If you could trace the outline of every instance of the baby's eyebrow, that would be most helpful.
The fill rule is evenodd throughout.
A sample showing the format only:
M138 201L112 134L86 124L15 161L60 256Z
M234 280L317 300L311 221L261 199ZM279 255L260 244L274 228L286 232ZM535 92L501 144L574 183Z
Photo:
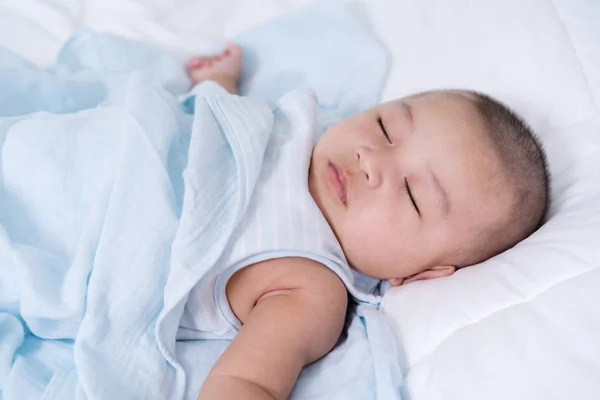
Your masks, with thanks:
M410 127L411 131L414 131L415 129L414 123L414 119L411 106L407 103L403 101L401 101L401 105L404 110L406 117L410 123Z
M438 197L440 201L444 215L448 215L451 210L451 204L447 192L440 182L434 171L430 167L430 170L436 190L438 193Z

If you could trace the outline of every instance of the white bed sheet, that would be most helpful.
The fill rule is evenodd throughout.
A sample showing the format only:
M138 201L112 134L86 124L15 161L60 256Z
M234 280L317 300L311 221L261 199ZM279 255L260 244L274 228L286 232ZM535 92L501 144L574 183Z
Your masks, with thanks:
M387 46L392 61L389 80L382 97L390 99L415 91L444 87L467 87L489 92L519 110L540 134L548 152L553 176L553 204L548 225L518 247L478 267L466 269L445 280L413 283L386 293L382 309L389 317L398 335L406 380L406 397L413 400L457 399L600 399L600 226L600 3L594 0L464 0L448 2L433 0L348 0L348 4L371 31ZM51 65L62 42L81 25L151 42L183 54L208 52L247 28L307 4L311 0L172 0L0 0L0 44L42 65Z

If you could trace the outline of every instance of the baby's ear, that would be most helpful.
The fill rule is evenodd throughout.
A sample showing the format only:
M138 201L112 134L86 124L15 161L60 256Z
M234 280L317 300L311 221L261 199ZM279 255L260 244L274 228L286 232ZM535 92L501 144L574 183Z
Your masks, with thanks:
M393 278L388 280L392 286L397 286L409 283L415 281L432 279L439 278L452 275L456 270L456 266L437 266L430 269L424 271L405 278Z
M407 278L390 278L392 279L388 279L388 283L389 282L391 286L398 286L402 285L404 281Z

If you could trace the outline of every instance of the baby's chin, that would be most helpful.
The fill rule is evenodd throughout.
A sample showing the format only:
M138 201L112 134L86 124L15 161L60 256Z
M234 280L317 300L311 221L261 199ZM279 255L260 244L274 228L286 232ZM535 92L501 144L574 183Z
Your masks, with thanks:
M353 270L357 271L366 276L375 279L383 280L387 279L384 272L379 268L376 267L373 263L366 260L361 257L357 258L352 257L353 251L346 251L342 245L342 249L346 257L346 259L349 265Z
M330 228L335 232L335 228L332 221L325 204L325 198L324 198L327 188L322 187L323 182L319 182L318 176L319 168L319 163L314 161L312 157L309 165L308 178L308 187L309 193L322 214L325 218Z
M319 193L318 184L316 179L315 174L316 167L313 162L312 157L309 165L308 178L308 187L309 193L322 213L324 213L323 207L319 198Z

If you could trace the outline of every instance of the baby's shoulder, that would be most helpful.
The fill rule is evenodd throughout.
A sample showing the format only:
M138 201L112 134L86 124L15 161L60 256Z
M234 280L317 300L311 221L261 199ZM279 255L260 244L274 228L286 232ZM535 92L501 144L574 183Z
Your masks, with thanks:
M273 295L289 292L304 292L308 296L318 301L322 299L326 301L346 301L347 296L345 286L334 272L323 264L307 258L297 257L284 257L266 260L248 266L238 271L229 279L226 289L227 296L231 309L242 323L259 301Z

